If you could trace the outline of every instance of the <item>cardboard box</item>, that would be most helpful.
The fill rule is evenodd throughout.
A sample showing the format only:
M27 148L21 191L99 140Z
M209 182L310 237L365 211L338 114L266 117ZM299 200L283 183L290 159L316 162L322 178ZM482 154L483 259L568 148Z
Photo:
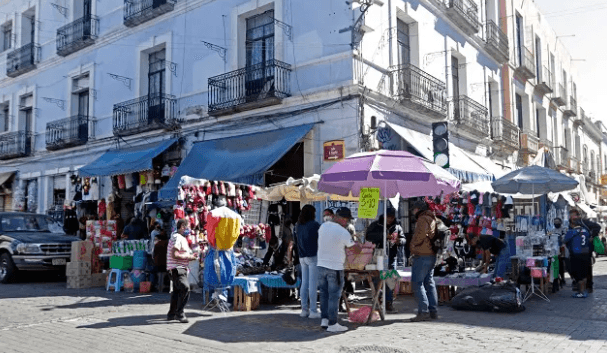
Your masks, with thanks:
M77 289L90 288L92 287L92 278L89 276L79 276L77 277L68 277L67 280L67 288Z
M66 270L66 276L69 277L90 276L91 274L91 264L90 262L78 261L74 261L67 263Z
M92 282L91 286L94 287L104 287L106 286L107 274L105 273L96 273L91 275Z
M71 255L71 261L73 262L80 261L91 262L93 249L93 243L90 241L79 241L75 242L72 242Z

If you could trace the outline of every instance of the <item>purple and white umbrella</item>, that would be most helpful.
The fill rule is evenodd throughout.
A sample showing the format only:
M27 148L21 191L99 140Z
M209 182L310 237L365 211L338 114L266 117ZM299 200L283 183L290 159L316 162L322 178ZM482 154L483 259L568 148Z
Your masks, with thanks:
M378 151L354 154L335 164L322 174L318 186L319 190L328 193L346 196L350 193L354 196L359 196L361 188L379 188L381 198L392 198L399 194L404 198L427 196L437 196L443 193L451 193L459 190L460 182L457 178L447 171L408 152L402 151L395 151L382 150Z

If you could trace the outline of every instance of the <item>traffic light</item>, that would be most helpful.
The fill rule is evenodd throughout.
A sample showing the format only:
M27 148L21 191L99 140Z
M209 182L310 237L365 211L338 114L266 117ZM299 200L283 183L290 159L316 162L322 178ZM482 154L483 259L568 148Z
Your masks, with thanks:
M449 150L448 127L448 122L438 122L432 124L433 149L434 153L434 162L439 166L446 169L450 167L449 158Z

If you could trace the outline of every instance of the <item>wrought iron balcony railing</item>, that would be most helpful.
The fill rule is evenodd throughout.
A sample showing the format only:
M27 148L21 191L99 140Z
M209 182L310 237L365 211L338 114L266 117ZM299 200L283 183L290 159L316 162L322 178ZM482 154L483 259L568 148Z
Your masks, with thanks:
M56 46L57 44L57 54L61 56L66 56L94 43L95 40L98 36L99 21L97 17L88 15L90 16L83 17L71 23L59 28L57 31Z
M7 73L6 75L13 78L35 69L40 60L40 46L33 43L29 43L7 54L6 61Z
M544 93L549 93L553 92L553 81L554 83L553 75L550 71L546 66L543 66L542 69L541 73L541 77L538 78L538 83L536 87L536 88Z
M569 152L566 148L562 147L560 149L559 156L559 160L557 164L557 167L567 169L571 168L570 167L570 159Z
M578 115L577 108L577 103L576 99L572 96L570 96L569 99L569 103L563 112L563 114L571 117L575 117Z
M446 86L443 82L415 66L407 63L392 70L391 74L394 90L394 98L399 101L404 105L415 110L434 115L441 118L446 116L447 112Z
M46 128L46 146L47 150L56 150L64 148L86 144L89 137L89 117L84 115L77 115L71 117L47 123Z
M475 134L480 137L488 137L490 133L489 128L489 122L488 109L481 104L464 95L460 95L459 97L454 97L453 104L454 102L454 121L458 126L461 129L467 130Z
M535 67L534 56L532 52L528 48L521 46L519 54L517 72L521 75L526 79L535 78Z
M21 157L28 156L33 152L33 135L31 132L21 131L6 133L0 135L0 159L9 159Z
M502 117L495 117L491 119L492 127L492 137L493 141L501 147L509 152L518 150L520 145L519 134L519 128L514 124Z
M535 132L530 132L528 131L520 134L521 140L521 150L528 153L534 154L538 152L539 150L539 138L537 137Z
M567 104L567 96L566 92L565 87L562 83L559 83L557 89L552 98L552 101L558 106L563 106Z
M503 63L507 62L509 57L509 45L507 36L499 27L493 20L489 20L486 25L486 48L488 51L498 62Z
M113 110L113 131L114 135L128 135L162 128L165 129L171 127L176 121L175 106L176 100L175 96L164 94L151 94L114 105Z
M277 60L271 60L216 76L208 79L208 111L210 115L222 115L237 111L247 110L280 103L282 99L290 96L290 81L291 65Z
M173 10L177 0L124 0L124 24L129 27L133 27Z
M448 0L446 4L447 8L447 13L455 23L461 27L466 33L471 34L478 33L480 26L478 8L472 0Z

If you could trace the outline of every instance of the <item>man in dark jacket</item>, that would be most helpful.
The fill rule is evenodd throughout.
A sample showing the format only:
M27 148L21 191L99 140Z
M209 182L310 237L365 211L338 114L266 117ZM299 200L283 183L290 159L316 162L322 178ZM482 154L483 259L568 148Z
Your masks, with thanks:
M600 224L591 221L587 219L582 219L579 209L573 208L569 211L570 223L570 228L581 226L585 228L589 231L590 237L589 241L590 247L590 253L594 252L593 244L594 238L600 234L601 228ZM586 284L586 288L588 293L593 293L593 278L592 261L590 261L587 278Z
M404 233L402 227L396 220L396 210L390 207L387 211L386 223L387 225L387 236L386 243L388 247L388 251L389 269L394 269L396 260L397 260L399 248L403 248L406 242ZM377 249L383 249L384 233L384 219L382 214L379 219L368 226L365 236L365 241L371 242L375 245ZM386 293L386 311L391 312L395 312L393 305L393 291L389 289Z

